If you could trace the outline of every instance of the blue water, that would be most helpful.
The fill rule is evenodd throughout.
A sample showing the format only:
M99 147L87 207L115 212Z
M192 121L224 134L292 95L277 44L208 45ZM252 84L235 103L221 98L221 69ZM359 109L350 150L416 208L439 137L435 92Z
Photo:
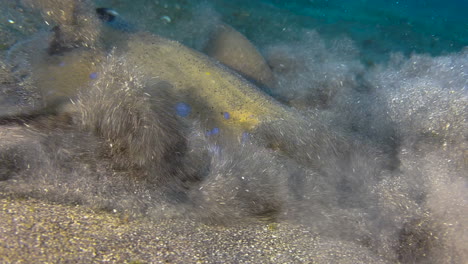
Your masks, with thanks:
M263 30L269 27L260 20L266 20L270 23L293 28L308 28L316 30L323 36L331 38L344 35L353 39L359 48L371 54L368 58L378 60L392 52L402 52L407 55L414 53L428 53L432 55L446 54L452 52L459 51L468 44L468 1L457 0L443 1L425 1L421 0L407 1L369 1L365 0L351 1L334 1L330 0L314 1L282 1L278 0L268 1L242 1L236 1L238 7L252 10L252 16L248 16L245 22L253 27L261 25ZM259 35L258 29L250 28L244 24L244 31L252 38ZM223 1L213 1L220 6L219 10L224 14L228 14L229 10ZM235 15L228 18L235 24L240 24ZM279 28L271 28L273 36Z
M406 1L373 1L361 0L359 1L267 1L280 8L289 10L297 14L320 20L325 25L331 28L335 26L342 28L343 32L349 33L352 38L358 41L368 42L383 36L383 40L396 43L392 50L403 50L407 52L429 52L433 54L458 50L468 44L468 1L455 0L447 1L426 1L422 0Z

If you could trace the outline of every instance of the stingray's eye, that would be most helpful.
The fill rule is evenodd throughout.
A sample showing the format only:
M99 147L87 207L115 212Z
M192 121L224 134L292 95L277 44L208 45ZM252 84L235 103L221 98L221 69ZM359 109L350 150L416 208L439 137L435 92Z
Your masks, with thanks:
M115 18L115 17L119 15L115 10L108 8L96 8L96 12L99 18L100 19L106 22L112 22Z

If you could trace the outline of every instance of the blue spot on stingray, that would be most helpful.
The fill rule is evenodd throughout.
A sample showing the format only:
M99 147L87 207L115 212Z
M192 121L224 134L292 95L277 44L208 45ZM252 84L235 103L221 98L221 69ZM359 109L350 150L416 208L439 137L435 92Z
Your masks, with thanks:
M176 111L177 115L178 115L182 117L187 117L191 112L191 107L187 104L183 102L180 102L176 104Z
M229 112L224 112L223 115L225 119L229 119L230 117L230 116Z
M242 135L241 141L242 143L246 143L250 138L250 133L246 132L243 132Z
M98 77L98 73L96 72L94 72L89 75L90 79L96 79Z
M66 65L65 62L60 62L59 66L62 67Z
M218 134L220 131L220 129L216 127L211 130L206 132L206 136L209 136Z

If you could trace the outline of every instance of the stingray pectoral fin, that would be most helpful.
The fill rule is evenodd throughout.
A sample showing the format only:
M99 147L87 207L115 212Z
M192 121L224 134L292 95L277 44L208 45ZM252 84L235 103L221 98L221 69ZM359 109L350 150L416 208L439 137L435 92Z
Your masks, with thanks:
M44 51L35 53L31 63L31 67L35 83L38 87L45 105L55 102L58 98L71 98L75 97L80 89L84 87L88 87L90 82L99 77L98 66L103 60L104 56L102 53L92 49L80 48L69 51L62 55L56 55L50 56Z
M41 12L46 24L54 27L55 34L50 51L51 54L58 53L78 47L95 47L97 41L100 34L100 22L92 7L94 3L90 0L21 0L24 5L40 11Z
M233 69L248 79L262 86L271 87L274 85L274 77L272 72L265 59L254 45L242 34L227 24L221 24L216 27L205 47L203 51L208 55L218 60L222 63Z
M71 24L75 22L74 16L78 1L72 0L22 0L22 3L27 6L41 11L41 12L48 23L53 23L58 25L67 24Z
M128 47L120 52L126 53L126 58L130 64L138 65L140 71L149 77L164 80L170 82L177 93L190 98L194 112L198 113L203 119L208 119L215 124L240 134L244 131L249 131L256 128L258 124L265 120L281 118L286 118L291 115L290 111L240 76L220 63L201 53L186 47L177 42L165 39L157 36L146 34L137 34L130 37L127 43ZM229 118L224 114L228 112Z
M45 106L35 109L24 110L20 112L7 115L0 115L0 125L24 125L30 122L33 122L42 118L47 118L52 116L56 116L56 117L60 115L65 116L66 114L64 110L69 101L68 98L63 97L61 98L57 98L52 102ZM64 118L56 118L55 121L58 121Z

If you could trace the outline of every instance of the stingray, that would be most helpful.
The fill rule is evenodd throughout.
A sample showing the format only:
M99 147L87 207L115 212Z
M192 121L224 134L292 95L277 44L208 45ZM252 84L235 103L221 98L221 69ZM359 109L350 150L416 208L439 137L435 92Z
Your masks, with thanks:
M123 58L127 65L132 65L143 76L148 87L175 95L177 99L173 104L173 109L180 117L200 123L209 135L242 142L246 138L254 137L257 143L281 153L309 167L321 167L325 163L319 156L332 156L338 159L350 150L349 144L339 135L326 128L320 122L304 116L294 109L280 103L264 91L266 87L275 85L274 77L266 61L252 43L240 33L226 24L218 24L204 50L206 54L188 47L178 42L150 33L133 30L121 20L112 27L104 27L99 19L109 22L115 21L116 12L101 8L96 9L86 0L67 1L49 0L23 0L26 4L41 11L47 24L53 25L52 32L41 38L28 44L25 49L30 51L29 62L34 85L40 92L43 106L30 112L12 116L0 117L0 124L15 122L20 123L45 115L66 115L74 111L89 111L84 109L78 110L72 104L90 89L97 89L89 84L99 77L99 71L110 56ZM124 138L133 138L132 131L126 131ZM333 163L333 159L325 162Z
M179 102L179 106L187 109L182 115L203 120L205 127L216 128L228 135L239 137L248 132L252 132L262 124L274 120L298 119L298 113L279 103L260 88L274 85L274 77L264 58L251 42L240 33L226 24L222 24L217 27L204 49L205 54L168 39L150 33L128 30L131 26L124 26L124 30L100 26L99 17L106 22L115 22L116 12L105 8L93 9L89 2L83 0L73 1L41 0L37 1L23 0L25 4L41 11L47 24L54 25L51 33L41 40L30 43L36 48L28 47L35 51L30 56L30 62L34 83L39 88L46 113L55 113L54 109L73 98L86 87L90 79L99 78L98 70L111 50L116 56L124 56L129 65L135 65L141 73L153 82L167 83L164 87L184 100ZM40 109L35 109L33 113L41 113ZM2 122L13 119L9 117Z

